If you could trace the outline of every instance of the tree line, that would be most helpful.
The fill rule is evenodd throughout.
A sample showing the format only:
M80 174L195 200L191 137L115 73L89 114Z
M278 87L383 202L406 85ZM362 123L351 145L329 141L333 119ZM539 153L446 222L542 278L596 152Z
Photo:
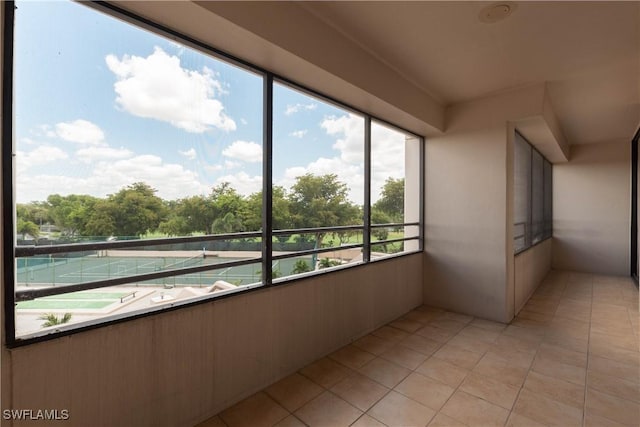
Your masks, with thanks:
M153 232L169 236L186 236L196 234L218 234L261 230L262 224L262 191L244 197L226 182L214 187L208 195L191 196L175 200L164 200L156 195L157 191L144 182L136 182L104 198L87 195L49 195L47 200L16 205L17 233L25 239L28 235L38 239L42 224L55 225L63 236L72 237L97 236L143 236ZM348 200L348 186L339 180L335 174L317 175L307 174L298 177L289 190L276 185L272 191L272 213L273 229L315 228L358 224L362 223L362 208ZM372 223L379 224L404 221L404 179L388 178L385 183L379 199L372 207ZM387 231L383 229L375 229L377 239L385 239ZM320 245L324 233L316 233L316 242ZM283 236L283 242L290 237Z

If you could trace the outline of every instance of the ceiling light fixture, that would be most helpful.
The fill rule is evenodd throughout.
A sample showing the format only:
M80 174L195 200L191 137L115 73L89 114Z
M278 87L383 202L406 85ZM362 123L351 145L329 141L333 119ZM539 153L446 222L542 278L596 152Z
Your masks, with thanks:
M505 19L510 16L516 7L515 3L511 2L497 2L499 3L494 3L487 6L482 9L479 14L479 20L484 23L494 23Z

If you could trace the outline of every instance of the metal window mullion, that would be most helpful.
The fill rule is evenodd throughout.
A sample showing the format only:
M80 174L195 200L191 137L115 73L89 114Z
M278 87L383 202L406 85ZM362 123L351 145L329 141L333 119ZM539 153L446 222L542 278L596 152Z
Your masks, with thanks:
M638 145L640 137L640 130L639 128L631 142L632 146L631 147L631 225L630 229L631 233L630 239L631 243L630 253L631 257L630 262L630 275L638 284L638 200Z
M169 245L182 243L201 242L210 242L224 240L246 238L261 237L261 232L240 232L238 233L228 233L215 235L197 236L165 238L161 239L148 239L107 242L78 243L54 245L32 246L17 246L15 249L15 257L21 257L66 253L128 248L156 246L161 245Z
M424 216L425 210L425 196L424 198L425 190L425 145L425 139L421 137L419 139L420 146L419 147L419 196L420 200L419 205L419 250L424 251L425 239L424 224L425 220Z
M365 127L364 132L364 184L363 227L363 262L367 263L370 262L371 244L371 117L366 114L364 124Z
M3 44L2 89L2 168L3 216L2 220L3 230L3 250L4 294L5 343L10 344L15 343L15 269L16 263L14 255L15 247L14 206L13 127L13 60L15 11L15 5L13 1L8 1L3 4L4 9Z
M527 230L526 245L527 248L531 247L533 239L533 147L529 145L529 150L530 154L529 159L529 181L527 187L529 203L527 215L528 215L527 222L528 232Z
M553 231L553 207L552 209L553 201L553 164L548 161L549 166L549 170L548 179L549 180L548 187L549 194L547 195L548 201L547 199L548 205L548 228L547 233L548 233L547 237L552 237Z
M272 281L272 189L273 120L273 82L274 76L270 73L266 73L263 78L263 181L262 206L262 281L265 286L272 286Z

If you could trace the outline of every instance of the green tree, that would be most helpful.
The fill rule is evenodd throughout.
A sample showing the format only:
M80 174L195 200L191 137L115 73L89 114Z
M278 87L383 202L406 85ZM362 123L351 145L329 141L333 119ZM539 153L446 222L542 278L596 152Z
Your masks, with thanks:
M337 179L337 175L333 174L318 176L307 174L297 178L295 183L292 187L289 196L291 217L294 226L300 228L309 227L313 228L346 225L356 223L359 219L359 208L351 203L347 198L348 186ZM321 247L323 238L327 234L319 231L316 235L316 246Z
M322 258L319 262L319 268L321 269L328 268L341 265L340 261L334 260L327 258Z
M274 279L280 278L281 276L281 272L277 270L272 270L271 274L271 278ZM255 274L256 276L261 277L262 275L262 270L257 270Z
M375 207L371 210L371 224L388 224L392 221L388 214ZM372 228L372 235L378 240L386 240L388 237L388 228Z
M119 236L139 236L153 230L157 229L165 214L165 207L162 199L155 195L156 190L144 183L138 182L121 189L118 193L109 196L104 211L109 212L113 215L114 233Z
M93 210L89 216L85 225L83 234L87 236L111 236L116 234L116 228L115 219L116 213L114 204L107 200L99 200L94 206Z
M181 214L180 210L182 206L182 200L172 200L165 203L165 211L168 212L167 217L158 226L158 231L169 236L185 236L190 234L195 230L191 230L186 218Z
M293 228L293 225L291 219L290 202L287 198L287 194L285 188L278 186L274 186L272 192L272 217L273 229L280 230Z
M275 186L272 189L272 226L274 230L279 230L292 228L291 216L286 191L283 187ZM247 215L245 219L245 226L247 231L256 231L262 229L262 206L263 208L262 192L260 191L250 195L246 200L246 211ZM285 242L289 239L289 236L279 236L279 240Z
M27 204L16 204L16 217L25 221L30 221L36 224L41 225L54 222L49 211L51 206L46 202L31 202Z
M381 197L373 206L373 208L384 213L388 216L390 222L395 222L399 223L404 222L404 197L405 179L403 178L398 179L388 178L387 179L381 191Z
M54 193L47 198L47 202L50 207L49 213L55 225L62 230L64 234L71 236L82 235L87 235L86 224L94 211L95 206L99 199L95 197L87 195L77 195L73 194L66 196L62 196Z
M293 274L298 274L308 272L313 270L313 269L306 260L297 260L292 271Z
M246 231L245 219L249 217L247 201L227 182L224 182L213 188L210 197L214 219L212 223L213 233L226 233Z
M227 212L225 215L217 218L213 221L213 230L214 234L220 234L233 233L239 231L243 228L242 220L235 215L235 214L231 212Z
M211 198L207 196L198 195L181 199L176 202L175 213L178 218L172 223L176 227L174 230L175 235L183 235L197 232L201 232L205 234L212 234L212 227L216 214Z
M26 221L18 217L16 226L16 230L18 234L22 234L22 239L26 239L28 234L35 239L37 239L40 233L40 230L38 225L31 221Z
M41 325L43 328L57 325L67 323L71 320L73 314L69 313L65 313L61 318L56 315L51 313L41 315L39 318L41 320L45 320L45 322Z

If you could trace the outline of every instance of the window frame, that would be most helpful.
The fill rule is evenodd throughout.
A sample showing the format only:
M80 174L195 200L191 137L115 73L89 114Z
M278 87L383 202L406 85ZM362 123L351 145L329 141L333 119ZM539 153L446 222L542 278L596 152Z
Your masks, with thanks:
M2 211L5 344L11 348L62 337L88 330L199 304L210 303L219 299L288 283L323 274L330 274L348 268L360 268L372 262L381 262L422 252L424 248L424 218L425 140L422 136L279 75L167 27L105 2L83 3L81 7L89 7L112 18L176 41L195 50L262 77L263 81L263 135L262 204L263 222L261 231L202 236L58 245L50 246L18 247L16 240L15 192L16 186L14 157L15 141L13 133L13 77L15 1L6 1L3 5L3 44L2 151L3 207ZM363 116L365 120L364 186L363 225L350 227L362 229L364 243L355 245L363 248L363 261L325 270L319 270L272 280L272 261L277 258L272 255L272 238L284 230L272 230L273 124L273 83L282 84ZM258 262L262 263L262 282L242 286L236 290L176 302L172 304L109 315L75 324L61 325L54 330L31 333L16 338L15 304L19 300L64 293L77 290L92 289L134 282L140 280L113 279L76 284L62 287L49 287L38 290L16 291L16 261L19 256L120 248L197 241L212 241L239 237L249 235L262 238L262 254L259 260L253 258L224 264L183 267L138 276L170 277L199 272ZM418 240L418 249L394 254L372 261L370 256L371 242L371 125L372 121L389 126L415 138L419 146L419 221L392 225L418 227L418 236L396 239L392 241ZM338 248L318 248L310 252L320 253L330 251ZM324 230L340 229L342 227L320 227Z
M529 167L527 203L527 219L525 223L525 227L524 236L515 236L515 223L512 224L513 235L512 240L515 243L516 238L523 237L525 242L523 247L514 250L514 256L526 251L531 248L536 246L553 237L553 164L532 144L517 130L515 130L513 143L515 148L518 136L530 148L530 152L528 161ZM541 174L541 183L540 187L542 193L539 207L542 212L542 220L540 224L536 229L540 232L534 235L533 217L534 199L534 173L533 160L534 156L538 156L542 159ZM515 150L514 148L513 175L515 178ZM550 190L548 195L546 191L548 185ZM513 199L515 204L515 185ZM549 172L548 177L546 171L548 170ZM550 178L549 183L546 178Z

